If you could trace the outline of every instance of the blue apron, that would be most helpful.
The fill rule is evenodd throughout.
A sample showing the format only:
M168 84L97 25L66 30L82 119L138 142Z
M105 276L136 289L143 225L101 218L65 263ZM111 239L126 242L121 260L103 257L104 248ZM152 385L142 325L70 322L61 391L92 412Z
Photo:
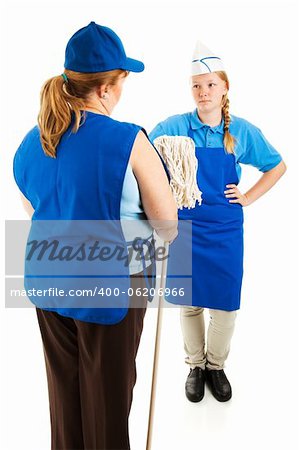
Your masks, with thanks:
M114 324L120 322L127 314L130 301L130 280L127 247L133 244L125 241L120 220L120 205L124 179L133 144L141 127L134 124L117 122L109 117L87 112L83 123L75 134L71 132L72 125L64 134L58 147L56 158L46 157L41 146L38 126L28 133L16 153L14 160L14 176L19 187L23 193L31 202L35 210L26 248L25 269L25 289L30 300L38 307L57 312L64 316L84 321L105 324ZM91 291L95 295L83 297L76 290L84 290ZM137 239L134 245L139 247L143 258L143 240ZM40 297L34 295L34 290L44 290L44 295ZM66 296L59 296L59 290L67 292ZM91 255L92 246L100 248ZM152 244L150 237L148 245L151 249ZM102 251L102 257L94 257ZM149 279L154 284L154 275ZM147 271L143 263L145 276Z
M195 150L198 161L197 182L202 194L202 204L192 209L185 208L179 211L179 220L192 220L192 287L189 291L192 298L185 297L183 301L177 297L167 299L171 302L184 305L210 308L230 311L239 309L243 269L243 210L241 204L230 204L224 193L227 184L238 184L238 178L235 167L235 155L226 153L225 148L214 148L196 147ZM191 128L187 135L193 139L193 132ZM170 253L170 273L172 266Z

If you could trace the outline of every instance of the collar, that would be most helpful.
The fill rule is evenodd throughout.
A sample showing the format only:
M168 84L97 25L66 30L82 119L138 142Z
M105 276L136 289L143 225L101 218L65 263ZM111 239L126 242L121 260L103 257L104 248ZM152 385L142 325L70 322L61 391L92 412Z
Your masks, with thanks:
M221 134L224 134L224 120L222 119L220 124L214 127L211 127L206 124L203 123L198 116L197 111L197 109L195 109L191 114L190 122L192 130L197 130L203 128L203 127L207 127L209 128L215 133L217 132Z

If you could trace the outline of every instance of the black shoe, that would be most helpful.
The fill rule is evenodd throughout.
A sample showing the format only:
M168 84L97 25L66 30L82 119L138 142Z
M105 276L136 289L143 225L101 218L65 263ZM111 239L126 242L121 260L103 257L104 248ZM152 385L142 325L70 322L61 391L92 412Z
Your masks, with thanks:
M193 368L195 369L190 369L190 372L187 378L185 385L185 390L186 396L190 402L200 402L204 396L204 390L205 374L204 376L205 371L198 367Z
M225 402L229 400L232 396L232 391L231 386L225 374L223 369L219 370L212 370L206 369L206 379L214 397L221 402Z

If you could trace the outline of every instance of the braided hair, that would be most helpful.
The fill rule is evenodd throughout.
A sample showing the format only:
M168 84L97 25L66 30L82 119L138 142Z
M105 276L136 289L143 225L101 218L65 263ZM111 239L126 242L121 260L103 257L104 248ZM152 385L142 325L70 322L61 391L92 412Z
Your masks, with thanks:
M230 134L229 127L231 122L231 118L229 112L229 106L230 102L226 93L223 98L222 107L222 115L224 122L224 146L228 154L229 153L234 153L235 142L235 138ZM227 85L227 89L229 89L229 81L226 72L222 71L219 71L215 72L222 80L226 82Z

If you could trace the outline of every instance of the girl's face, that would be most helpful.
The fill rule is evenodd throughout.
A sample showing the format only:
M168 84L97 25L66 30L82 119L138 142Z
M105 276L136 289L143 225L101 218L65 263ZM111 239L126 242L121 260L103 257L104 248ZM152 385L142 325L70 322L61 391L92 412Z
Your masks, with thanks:
M192 76L191 82L192 84L192 94L197 107L199 113L209 113L214 111L221 110L222 106L222 101L223 97L228 91L227 87L226 82L221 79L217 74L212 72L212 73L205 74Z

